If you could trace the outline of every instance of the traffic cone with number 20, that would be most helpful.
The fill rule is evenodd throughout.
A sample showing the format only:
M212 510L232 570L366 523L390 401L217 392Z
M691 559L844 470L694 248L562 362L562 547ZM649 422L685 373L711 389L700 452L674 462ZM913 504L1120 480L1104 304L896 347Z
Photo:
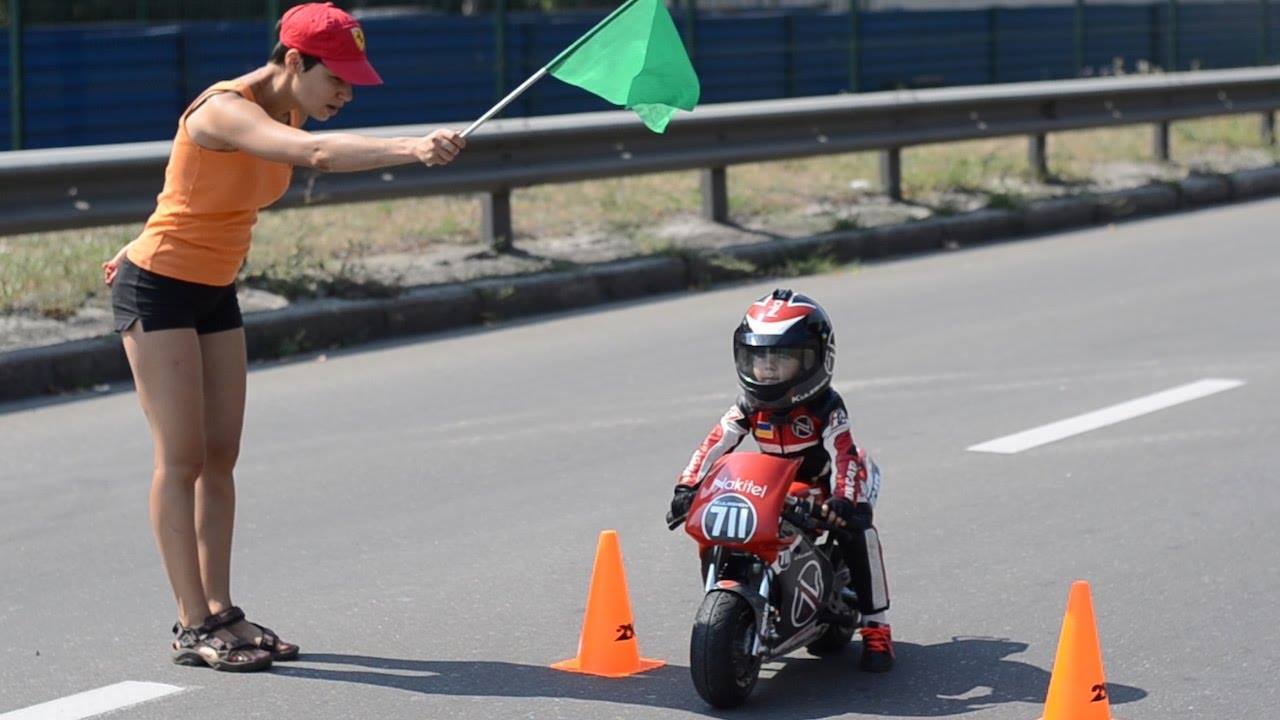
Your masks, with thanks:
M1072 584L1046 699L1042 720L1112 720L1110 712L1101 654L1088 582L1077 581Z
M664 662L640 657L634 627L618 538L615 531L607 530L600 533L579 644L577 657L551 665L554 669L611 677L623 677L662 666Z

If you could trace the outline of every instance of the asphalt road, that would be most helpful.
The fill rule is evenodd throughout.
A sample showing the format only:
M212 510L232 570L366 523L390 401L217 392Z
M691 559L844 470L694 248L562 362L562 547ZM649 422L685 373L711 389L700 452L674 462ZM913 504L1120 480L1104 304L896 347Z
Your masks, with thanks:
M131 679L179 686L182 692L122 710L130 718L610 718L686 717L709 714L688 678L688 635L701 592L692 541L661 523L674 477L735 393L729 339L740 312L772 282L730 287L253 368L239 486L234 593L253 618L303 646L304 659L249 677L171 666L166 649L174 607L147 524L150 440L132 390L0 409L0 714ZM1280 247L1275 237L1280 201L1267 201L778 281L819 298L835 318L839 342L836 383L852 413L855 436L877 458L885 477L877 513L890 577L899 666L884 677L856 671L857 648L828 660L797 653L769 666L749 705L729 715L795 720L835 717L1039 718L1071 580L1090 580L1114 715L1127 720L1273 717L1280 700L1280 483ZM608 527L620 532L641 652L668 661L664 669L622 681L569 675L546 668L575 652L597 533ZM968 452L972 445L1206 378L1241 379L1243 386L1010 455Z

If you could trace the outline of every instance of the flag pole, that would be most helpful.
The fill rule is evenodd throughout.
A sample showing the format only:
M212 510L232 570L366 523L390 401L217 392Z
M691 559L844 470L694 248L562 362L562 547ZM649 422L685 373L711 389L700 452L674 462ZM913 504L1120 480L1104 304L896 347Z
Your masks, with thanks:
M536 82L548 73L548 66L545 66L491 108L462 132L461 136L465 138L481 125L503 109Z
M502 110L535 83L550 72L550 68L555 65L599 31L619 14L639 0L627 0L610 14L520 85L464 130L460 135L464 138L468 136L481 125Z

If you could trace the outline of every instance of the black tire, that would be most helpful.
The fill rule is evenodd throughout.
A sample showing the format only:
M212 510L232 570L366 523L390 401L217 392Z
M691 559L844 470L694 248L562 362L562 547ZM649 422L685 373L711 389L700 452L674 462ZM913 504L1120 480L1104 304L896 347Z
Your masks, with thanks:
M806 646L806 650L813 655L821 656L839 653L851 642L856 629L852 626L831 624L823 634Z
M751 693L757 681L761 662L760 658L751 654L756 634L756 620L754 612L745 599L733 592L719 591L710 593L703 600L696 617L691 637L690 656L690 669L695 689L706 702L718 708L730 708L742 704Z

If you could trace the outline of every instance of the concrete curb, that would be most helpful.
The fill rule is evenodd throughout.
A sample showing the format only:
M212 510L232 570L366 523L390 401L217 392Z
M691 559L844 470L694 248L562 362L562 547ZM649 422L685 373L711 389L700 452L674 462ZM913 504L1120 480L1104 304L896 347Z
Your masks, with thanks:
M1244 199L1275 195L1280 192L1280 174L1275 166L1229 173L1225 176L1230 186L1231 199Z
M1192 175L1178 183L1181 202L1187 207L1194 207L1224 202L1232 198L1232 186L1228 177L1215 175Z
M1038 201L1016 210L992 209L889 226L738 246L711 252L693 252L618 261L579 269L410 289L395 298L364 300L320 300L245 316L249 358L257 360L392 337L422 334L513 318L572 309L775 273L793 261L823 254L840 263L935 251L1142 217L1233 201L1280 195L1280 165L1220 175L1194 175L1176 183L1159 183L1113 193ZM64 392L130 378L129 366L118 338L110 336L0 354L0 401Z
M1023 213L1024 229L1027 234L1042 234L1072 228L1088 226L1097 222L1097 204L1092 197L1073 197L1044 200L1031 203Z

